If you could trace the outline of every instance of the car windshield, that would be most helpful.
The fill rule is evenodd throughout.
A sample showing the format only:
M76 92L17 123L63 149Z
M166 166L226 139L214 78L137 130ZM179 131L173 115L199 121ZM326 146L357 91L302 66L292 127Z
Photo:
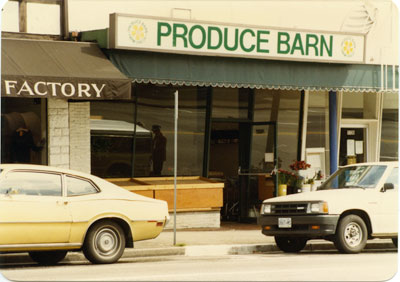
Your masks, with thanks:
M356 166L346 167L341 168L319 187L318 190L340 189L353 188L374 188L378 183L387 167L384 165L364 165L360 166Z

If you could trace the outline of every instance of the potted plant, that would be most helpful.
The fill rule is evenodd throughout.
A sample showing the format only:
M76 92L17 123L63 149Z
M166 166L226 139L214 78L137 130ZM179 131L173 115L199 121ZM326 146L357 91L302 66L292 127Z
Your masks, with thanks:
M312 186L312 191L316 191L318 187L322 184L323 180L323 176L324 177L321 170L320 170L315 174L314 178L314 182Z
M278 196L282 196L287 194L287 187L290 175L290 172L280 169L278 169Z
M312 178L306 178L302 186L301 191L302 192L311 192L311 189L314 184L314 177Z

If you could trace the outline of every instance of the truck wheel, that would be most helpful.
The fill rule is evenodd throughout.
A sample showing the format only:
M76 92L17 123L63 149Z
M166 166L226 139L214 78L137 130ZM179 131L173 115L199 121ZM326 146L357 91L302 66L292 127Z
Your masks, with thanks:
M367 229L365 222L359 216L355 215L347 215L339 221L336 233L335 244L336 247L340 252L345 253L352 254L361 252L364 248L366 244L368 236Z
M113 263L119 260L122 255L124 251L126 242L124 232L120 226L116 223L110 220L106 220L95 223L89 230L86 237L83 247L83 252L86 258L91 262L96 264L100 264Z
M307 238L297 237L287 237L275 236L275 241L279 249L283 251L283 252L294 253L300 252L306 245L308 239Z
M31 251L33 252L29 252L29 256L36 262L43 265L54 265L64 259L67 253L67 251Z

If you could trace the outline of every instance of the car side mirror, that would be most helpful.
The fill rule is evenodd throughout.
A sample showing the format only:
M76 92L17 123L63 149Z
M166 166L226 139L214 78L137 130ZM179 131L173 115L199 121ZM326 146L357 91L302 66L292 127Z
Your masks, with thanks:
M381 192L386 192L388 190L394 189L394 184L392 183L384 183L384 185L382 189L381 188Z

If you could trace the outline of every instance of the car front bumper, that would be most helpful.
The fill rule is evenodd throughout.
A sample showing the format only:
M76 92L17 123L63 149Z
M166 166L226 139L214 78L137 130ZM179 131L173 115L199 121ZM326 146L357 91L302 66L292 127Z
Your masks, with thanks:
M335 234L337 224L339 219L339 215L261 215L258 219L258 224L261 225L263 234L269 236L292 236L313 238L317 238ZM291 218L291 228L280 228L278 222L280 218Z

